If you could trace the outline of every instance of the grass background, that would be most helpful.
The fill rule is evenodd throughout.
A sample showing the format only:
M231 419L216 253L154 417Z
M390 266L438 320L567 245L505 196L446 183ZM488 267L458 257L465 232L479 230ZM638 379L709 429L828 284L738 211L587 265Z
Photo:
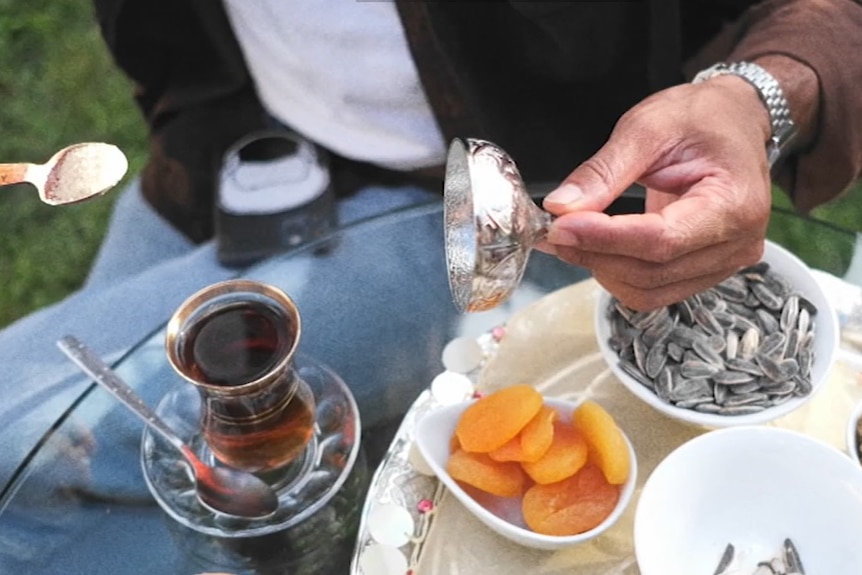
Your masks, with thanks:
M86 141L104 141L118 145L130 159L129 175L135 174L142 165L146 150L145 127L132 98L132 88L111 61L96 25L89 0L0 0L0 162L44 162L56 151L69 144ZM41 203L31 186L2 187L0 207L0 326L57 300L81 285L103 234L116 193L77 205L52 207ZM808 263L840 275L849 263L853 236L826 226L815 226L778 212L770 224L769 236L800 254ZM843 198L814 212L817 218L855 231L862 227L862 187L857 187ZM776 189L775 204L780 208L790 207L786 197ZM129 176L116 189L123 189Z
M133 102L131 86L114 65L104 46L89 0L0 0L0 161L42 163L64 146L82 141L103 141L115 144L125 152L130 162L129 175L136 173L142 164L146 148L144 124ZM53 302L80 286L101 239L116 194L110 193L97 199L70 206L53 207L42 204L31 185L0 188L0 326L29 312Z

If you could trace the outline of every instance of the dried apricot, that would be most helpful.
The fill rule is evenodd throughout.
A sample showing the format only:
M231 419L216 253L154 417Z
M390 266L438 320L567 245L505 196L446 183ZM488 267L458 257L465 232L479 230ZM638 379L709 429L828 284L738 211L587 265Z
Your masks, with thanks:
M501 447L516 436L539 411L544 403L540 393L529 385L521 384L501 389L479 399L465 409L456 426L456 433L461 446L466 452L487 453Z
M539 412L525 427L520 434L521 444L523 452L523 461L531 462L536 461L544 455L550 447L552 443L554 435L554 424L558 418L558 412L554 409L544 405Z
M450 454L461 448L460 443L458 439L457 434L453 434L449 442L449 452Z
M630 472L630 456L626 442L622 432L611 415L597 403L588 400L582 403L573 413L573 423L575 427L584 437L589 447L591 458L598 465L608 482L614 485L620 485L626 481Z
M546 484L560 481L577 473L586 464L588 453L588 445L584 438L572 425L560 421L552 422L553 428L553 436L551 444L542 457L533 462L522 462L521 466L530 478L537 483Z
M489 452L489 457L495 461L502 462L507 462L511 461L518 462L522 461L524 456L521 441L521 433L507 442L502 446Z
M447 471L452 478L486 492L503 497L515 497L522 493L525 482L525 475L519 464L515 462L498 462L491 459L487 454L466 452L461 448L450 455L447 464Z
M558 418L557 410L543 405L539 412L532 418L518 435L499 448L489 452L489 456L496 461L525 461L532 462L537 460L544 455L552 443L554 430L553 424Z
M556 536L574 535L588 531L596 527L604 521L617 505L620 494L620 487L608 483L600 469L593 465L586 465L578 473L564 480L549 484L536 484L530 487L523 496L522 509L526 524L532 530L538 533Z

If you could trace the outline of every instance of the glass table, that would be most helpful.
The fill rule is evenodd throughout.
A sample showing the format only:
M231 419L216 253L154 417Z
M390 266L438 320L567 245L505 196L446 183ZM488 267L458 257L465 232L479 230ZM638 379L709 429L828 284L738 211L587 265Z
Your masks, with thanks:
M296 301L304 326L299 352L328 365L347 382L355 397L361 414L364 451L361 464L370 472L382 458L407 409L443 368L440 356L447 343L458 336L478 337L500 324L511 314L557 290L590 277L587 272L535 251L530 257L522 285L508 302L496 310L467 316L459 314L450 300L443 249L441 205L436 203L398 211L354 224L321 240L246 269L239 275L281 287ZM184 546L184 537L156 503L148 489L141 470L142 423L95 383L73 403L23 462L0 492L0 572L38 574L196 573L222 571L253 573L347 573L354 544L350 541L327 548L327 559L336 567L275 570L251 562L241 569L220 567ZM856 234L784 212L776 212L769 235L802 256L809 264L842 278L853 266ZM164 349L164 330L158 330L142 341L114 368L153 407L170 391L184 385L169 366ZM379 253L392 250L391 238L411 235L418 240L397 246L397 258L380 262ZM359 490L351 504L359 511L364 501ZM427 239L440 236L442 241L428 243Z

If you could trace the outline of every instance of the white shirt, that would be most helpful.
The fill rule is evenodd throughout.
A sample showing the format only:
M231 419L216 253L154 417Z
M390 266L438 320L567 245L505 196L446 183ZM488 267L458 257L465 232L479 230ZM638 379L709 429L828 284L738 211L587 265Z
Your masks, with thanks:
M227 12L264 106L274 117L313 141L346 157L369 162L395 169L409 169L442 164L445 159L445 143L422 88L394 3L387 1L331 0L226 0Z

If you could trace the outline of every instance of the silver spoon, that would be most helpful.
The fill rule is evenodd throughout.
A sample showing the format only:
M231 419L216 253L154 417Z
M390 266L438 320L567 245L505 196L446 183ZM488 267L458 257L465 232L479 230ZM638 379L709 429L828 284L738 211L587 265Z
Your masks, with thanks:
M259 518L275 513L279 503L276 493L267 483L251 473L226 467L211 467L202 462L194 453L121 378L90 350L73 336L65 336L57 342L58 347L87 374L108 390L147 424L180 451L191 467L195 480L197 497L203 505L214 511L238 517Z
M52 156L45 164L23 163L12 163L0 164L0 186L25 183L35 186L43 203L51 205L59 205L79 202L103 194L116 185L125 174L128 168L128 162L122 151L115 146L104 143L80 143L63 148Z
M444 187L444 235L449 284L455 305L461 312L474 312L492 309L507 299L520 282L532 247L546 236L552 217L533 203L526 190L518 169L511 157L497 145L484 140L455 138L448 149Z

